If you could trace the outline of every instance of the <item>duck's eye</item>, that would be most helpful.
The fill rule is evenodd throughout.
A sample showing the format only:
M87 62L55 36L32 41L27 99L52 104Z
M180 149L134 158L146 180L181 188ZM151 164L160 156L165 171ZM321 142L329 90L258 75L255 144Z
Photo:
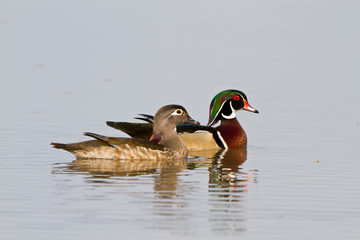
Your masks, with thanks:
M232 97L234 98L233 99L237 101L241 99L240 98L238 95L236 95Z
M179 109L178 109L174 112L178 115L181 115L183 112L183 110Z

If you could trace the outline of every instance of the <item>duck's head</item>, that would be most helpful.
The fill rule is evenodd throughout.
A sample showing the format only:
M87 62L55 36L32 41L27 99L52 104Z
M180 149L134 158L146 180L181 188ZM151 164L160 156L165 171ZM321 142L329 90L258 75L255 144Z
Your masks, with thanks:
M229 89L231 90L226 90L219 93L213 98L210 105L209 114L209 119L208 126L211 126L215 124L219 121L223 119L232 119L236 117L236 111L241 110L246 110L255 113L259 113L257 109L252 108L249 104L246 95L242 92L238 90Z
M161 132L175 129L176 125L184 123L199 124L199 122L191 118L185 108L179 105L166 105L158 110L154 118L154 132L158 131Z

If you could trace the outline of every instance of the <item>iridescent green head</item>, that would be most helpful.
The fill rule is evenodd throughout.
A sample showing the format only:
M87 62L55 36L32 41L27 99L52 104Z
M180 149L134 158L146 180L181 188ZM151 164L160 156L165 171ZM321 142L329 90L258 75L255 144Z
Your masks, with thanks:
M225 119L232 119L236 117L236 111L241 110L245 110L256 113L260 113L256 109L252 108L248 103L247 96L242 92L238 90L229 89L231 90L226 90L219 93L213 98L210 105L209 114L209 119L208 126L211 126L215 124L220 120Z

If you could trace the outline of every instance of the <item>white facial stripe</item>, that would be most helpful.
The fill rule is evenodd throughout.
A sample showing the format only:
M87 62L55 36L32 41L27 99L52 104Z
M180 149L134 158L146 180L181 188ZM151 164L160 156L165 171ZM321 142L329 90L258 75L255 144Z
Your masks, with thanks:
M232 113L229 115L225 115L222 113L221 113L224 118L227 119L232 119L236 117L236 112L232 105L232 103L230 100L230 106Z
M208 125L212 125L215 120L220 112L221 112L221 110L226 101L224 102L223 102L220 108L219 109L219 110L213 119L213 121Z

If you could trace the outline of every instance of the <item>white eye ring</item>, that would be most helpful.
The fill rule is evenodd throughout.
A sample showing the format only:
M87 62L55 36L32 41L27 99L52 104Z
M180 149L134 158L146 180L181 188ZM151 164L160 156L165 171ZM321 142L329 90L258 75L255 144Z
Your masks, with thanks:
M178 109L174 111L171 115L182 115L183 114L183 110L182 109Z

